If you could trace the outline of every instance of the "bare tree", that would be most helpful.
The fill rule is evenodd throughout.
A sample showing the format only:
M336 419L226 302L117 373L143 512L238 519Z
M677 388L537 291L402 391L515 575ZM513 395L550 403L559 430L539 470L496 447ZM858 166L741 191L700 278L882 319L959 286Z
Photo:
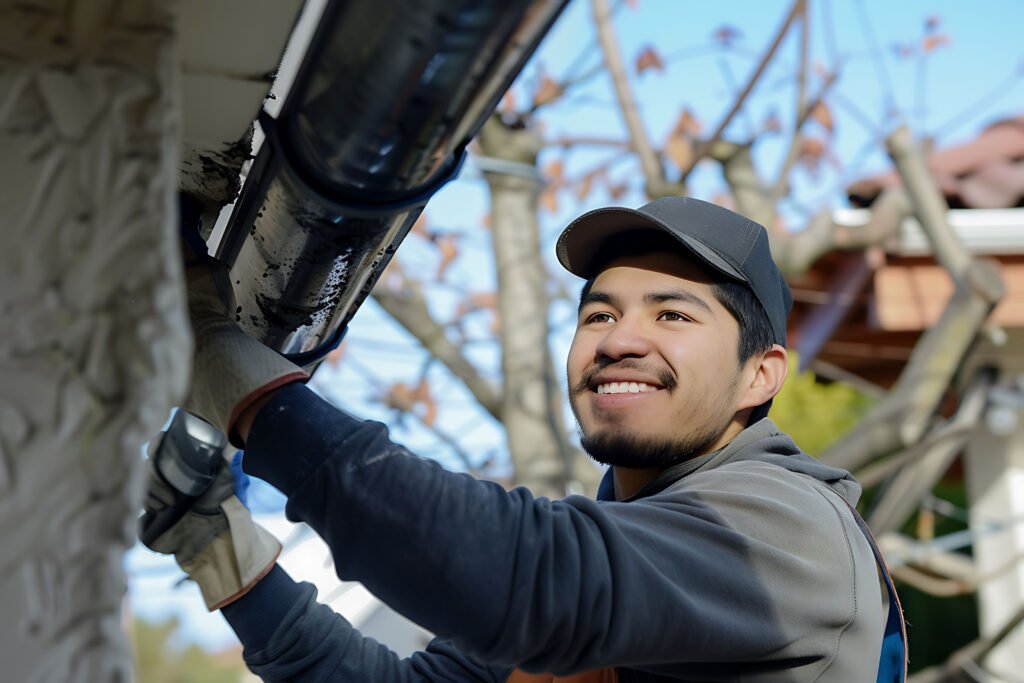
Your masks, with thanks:
M503 117L492 120L481 139L480 154L503 162L485 173L492 199L491 224L498 265L499 292L509 295L499 304L505 392L518 394L524 387L547 388L549 406L561 400L557 384L551 384L540 330L535 337L522 328L540 324L557 288L535 286L545 278L536 246L538 198L541 210L556 208L558 193L572 192L583 198L600 182L614 199L625 189L609 173L614 164L629 164L648 198L686 193L693 173L700 163L717 164L730 201L738 210L768 227L775 258L788 275L800 275L826 253L839 250L875 253L895 238L903 221L912 217L921 225L938 263L946 269L956 289L940 319L920 338L897 381L859 425L822 455L824 461L857 471L868 484L889 481L870 518L878 531L895 530L912 516L976 429L995 377L986 369L958 384L958 374L1004 291L997 268L989 261L971 256L949 228L946 203L927 166L928 140L914 136L907 124L874 127L878 145L892 160L901 179L900 186L884 190L872 204L866 224L854 228L836 221L830 208L806 211L799 229L781 229L783 204L791 198L794 172L811 170L829 157L827 143L807 132L810 125L831 135L835 122L830 103L840 102L859 120L867 117L833 90L840 79L844 60L835 54L830 68L812 61L809 2L794 0L765 49L755 58L749 77L737 86L725 112L706 135L696 115L686 108L663 145L653 142L633 88L639 72L663 69L663 57L650 45L639 55L631 75L616 35L614 15L624 4L591 0L595 39L580 55L596 48L601 59L595 68L571 70L560 79L543 72L534 77L532 100L521 107L506 101ZM485 404L509 431L508 443L518 480L548 493L564 486L566 450L560 426L518 421L502 402ZM758 127L736 124L745 117L787 40L796 41L797 63L791 67L794 97L783 158L774 173L766 175L754 149L764 138L782 133L777 120ZM574 90L598 78L607 79L626 137L546 136L540 131L546 108L572 105ZM583 148L613 150L607 160L572 177L559 160L539 168L537 157ZM897 569L899 578L939 595L965 577L962 556L939 556L949 582L929 582L911 567ZM416 338L426 341L444 327L398 317ZM934 16L922 44L920 59L949 40L934 31ZM938 418L939 405L953 393L960 401L953 419ZM524 246L512 252L504 229L510 225ZM850 288L863 286L867 268L848 274ZM441 359L459 377L463 354ZM734 40L732 28L721 28L722 42ZM842 306L822 310L821 315L842 315ZM829 376L846 378L836 368ZM420 286L411 288L423 300ZM517 329L508 330L511 315Z

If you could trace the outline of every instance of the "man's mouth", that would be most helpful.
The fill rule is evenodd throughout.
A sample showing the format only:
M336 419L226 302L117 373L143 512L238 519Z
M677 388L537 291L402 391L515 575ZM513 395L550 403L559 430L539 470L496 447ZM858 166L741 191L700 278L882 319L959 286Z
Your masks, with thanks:
M606 364L590 368L571 389L570 396L575 397L591 392L600 395L645 394L664 390L671 394L677 387L677 381L672 373L664 368L652 368L643 366L632 359L627 359L614 364L613 368Z
M658 387L641 382L610 382L597 385L596 390L596 394L635 394L653 392L658 390Z

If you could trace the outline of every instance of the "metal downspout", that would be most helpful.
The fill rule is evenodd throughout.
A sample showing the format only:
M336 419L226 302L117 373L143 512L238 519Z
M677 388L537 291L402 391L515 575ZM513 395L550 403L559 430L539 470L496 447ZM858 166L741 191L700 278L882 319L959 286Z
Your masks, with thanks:
M568 0L339 0L329 2L277 119L260 116L268 139L255 159L216 254L229 268L237 302L236 321L251 335L300 364L314 364L339 342L347 325L433 193L457 174L468 145Z

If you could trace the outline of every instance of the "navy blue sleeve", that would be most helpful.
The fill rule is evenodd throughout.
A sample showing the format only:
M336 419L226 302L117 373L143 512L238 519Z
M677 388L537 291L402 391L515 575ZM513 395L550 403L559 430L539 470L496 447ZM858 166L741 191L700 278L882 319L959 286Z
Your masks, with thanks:
M445 471L435 462L416 457L390 440L385 426L346 415L299 384L283 388L259 413L249 437L244 467L286 493L288 518L308 523L331 547L340 578L359 581L394 609L436 634L476 661L562 675L611 666L625 666L675 674L700 672L699 662L717 672L724 663L754 661L774 652L784 653L795 632L779 627L777 608L793 610L802 628L812 629L835 620L828 597L836 586L834 562L810 560L821 554L822 537L803 531L813 523L798 507L774 500L778 476L726 474L750 489L739 494L719 488L712 476L701 496L684 494L626 503L595 501L575 495L558 502L534 497L523 487L508 491L497 484ZM792 531L783 542L816 543L819 550L784 547L758 539L765 519ZM761 566L773 568L771 596L758 573ZM811 591L811 605L801 602ZM732 516L723 522L722 509Z
M504 683L510 672L507 667L491 667L479 664L461 654L451 643L434 640L425 651L403 659L376 641L364 637L341 616L316 601L316 589L309 584L296 584L280 567L276 567L246 595L221 610L243 645L243 656L250 669L268 683L307 681L349 683Z

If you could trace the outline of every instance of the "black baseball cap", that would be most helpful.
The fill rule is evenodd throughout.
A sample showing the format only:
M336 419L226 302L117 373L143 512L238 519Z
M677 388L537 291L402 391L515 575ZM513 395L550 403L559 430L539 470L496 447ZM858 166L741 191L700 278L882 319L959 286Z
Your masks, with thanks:
M596 276L604 263L598 258L608 242L638 231L661 231L671 236L692 255L711 268L748 286L762 306L772 327L776 344L786 346L786 319L792 306L792 296L786 281L771 255L766 228L739 214L714 204L689 197L667 197L655 200L637 209L618 207L601 208L585 213L570 223L563 231L556 244L556 254L560 263L570 272L586 279Z

